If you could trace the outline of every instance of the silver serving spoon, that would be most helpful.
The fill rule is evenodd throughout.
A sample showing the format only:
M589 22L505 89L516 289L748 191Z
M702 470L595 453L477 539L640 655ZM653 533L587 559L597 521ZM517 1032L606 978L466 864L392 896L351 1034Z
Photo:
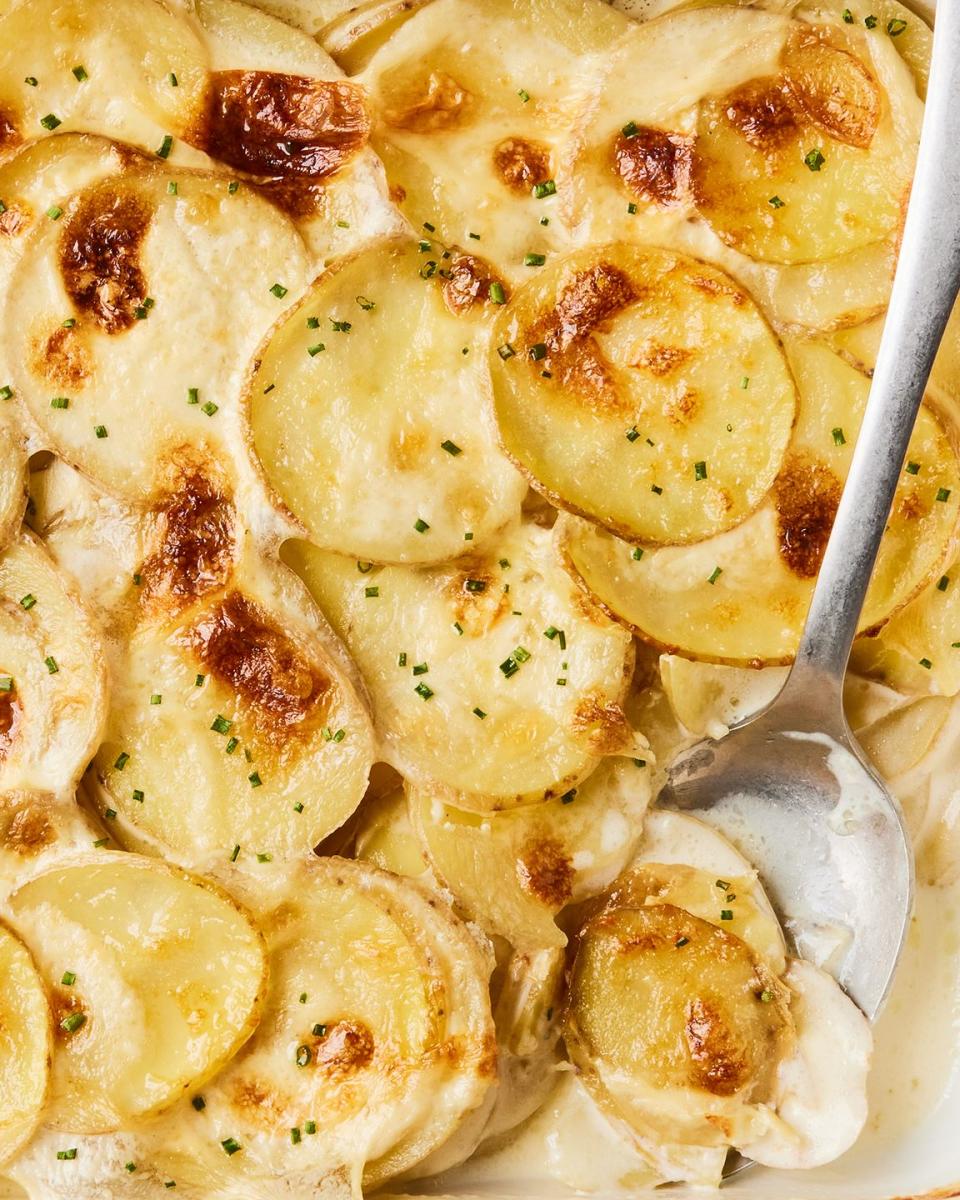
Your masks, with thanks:
M658 804L693 814L724 832L756 866L797 952L829 968L870 1020L876 1017L888 992L904 940L912 904L913 858L899 806L868 764L849 730L842 707L842 682L863 602L932 363L960 285L960 0L946 0L938 6L930 83L917 166L890 305L866 411L793 669L777 699L760 714L739 724L723 740L705 740L680 755L671 766Z

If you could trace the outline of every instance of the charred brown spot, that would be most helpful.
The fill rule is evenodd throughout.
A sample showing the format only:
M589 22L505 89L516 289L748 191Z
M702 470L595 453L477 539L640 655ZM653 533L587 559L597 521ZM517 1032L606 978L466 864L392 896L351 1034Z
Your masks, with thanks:
M34 358L34 365L38 373L51 382L66 387L79 388L90 376L93 369L89 354L76 327L59 327L38 345Z
M780 77L766 77L748 82L729 95L724 113L727 121L757 150L768 150L780 147L798 136L798 126L789 88Z
M506 286L488 262L480 257L456 251L449 263L442 287L443 298L450 311L457 315L489 300L491 286L498 283L502 292L501 303L509 294Z
M497 144L493 152L493 163L499 177L504 184L515 192L526 194L538 183L543 183L551 177L550 149L542 143L517 137L510 137Z
M162 599L172 599L179 602L197 599L225 585L232 569L235 550L235 511L231 498L220 484L198 468L192 468L178 478L174 489L165 496L154 510L156 529L151 552L141 566L141 597L146 602Z
M91 314L103 330L110 334L118 333L135 324L137 310L147 296L147 285L140 263L141 248L153 214L144 199L133 191L117 191L108 184L83 194L78 206L66 221L60 236L60 265L67 293L77 309Z
M573 733L584 736L592 753L599 755L617 753L630 745L633 740L633 731L620 704L592 694L587 694L578 702L572 718Z
M747 297L744 291L732 283L712 276L702 275L690 276L690 285L708 296L717 297L730 300L738 308L747 302Z
M51 819L39 804L28 801L11 813L0 813L0 826L2 830L0 841L5 848L25 857L35 855L55 840L56 832Z
M10 112L0 108L0 152L6 152L20 143L22 139L14 117Z
M406 198L406 189L398 184L394 183L389 186L389 197L392 202L397 205L401 205Z
M472 105L472 94L453 77L443 71L435 71L425 78L418 78L398 87L390 98L391 102L385 107L383 115L386 124L397 129L418 133L430 133L456 128L463 123Z
M879 124L882 109L880 89L872 73L858 57L831 43L832 30L807 26L795 31L784 57L784 78L798 111L835 140L860 148L869 148Z
M12 237L19 233L27 222L27 215L17 207L10 205L0 215L0 234Z
M523 888L544 904L556 909L561 907L571 898L574 873L571 861L558 841L548 836L534 838L523 848L517 866L520 881Z
M279 629L267 613L240 592L233 591L211 609L187 633L185 639L208 672L231 688L240 700L257 731L269 742L281 744L309 721L321 721L329 706L334 688L333 682L286 633Z
M639 297L626 273L610 264L600 263L576 274L563 289L554 307L530 327L527 334L527 349L539 343L545 345L547 353L544 359L535 363L536 368L547 368L562 387L571 389L592 407L606 409L617 406L618 400L610 366L591 333Z
M489 561L483 558L460 559L449 573L445 573L439 577L444 599L450 607L452 616L462 626L465 636L477 636L488 631L510 608L509 595L503 591L496 572L492 569Z
M779 552L786 566L800 578L809 579L817 575L837 510L842 490L841 481L825 466L817 460L794 458L786 464L774 487L774 496L778 517Z
M895 503L894 512L896 516L908 521L917 519L925 515L930 510L916 490L899 495Z
M324 1032L314 1038L312 1061L321 1069L330 1074L343 1076L358 1072L369 1065L373 1061L375 1047L372 1033L364 1023L353 1019L343 1019L327 1027Z
M680 347L670 346L660 343L652 342L644 346L637 359L632 365L634 368L647 370L656 377L665 377L682 365L690 358L692 351Z
M8 691L0 692L0 762L4 761L16 739L22 720L22 706L15 692L12 688Z
M73 1014L83 1011L80 997L76 992L57 985L52 989L49 999L54 1032L58 1040L74 1042L78 1037L83 1037L89 1028L90 1018L89 1014L84 1013L87 1019L79 1029L71 1032L62 1028L62 1022Z
M698 997L688 1002L685 1013L685 1039L692 1064L691 1081L715 1095L732 1096L751 1080L753 1074L747 1050L735 1035L716 1006L708 1000Z
M284 178L319 179L333 174L367 142L370 126L362 87L345 81L324 81L304 76L269 71L220 71L212 74L206 128L198 139L210 155L231 166L257 175Z
M649 203L668 208L683 203L689 195L692 166L693 139L685 135L650 127L638 127L636 133L629 137L621 133L614 144L615 169L631 192Z
M681 394L674 397L667 401L664 406L664 414L672 424L681 425L690 422L697 412L699 405L699 394L693 389L685 388Z

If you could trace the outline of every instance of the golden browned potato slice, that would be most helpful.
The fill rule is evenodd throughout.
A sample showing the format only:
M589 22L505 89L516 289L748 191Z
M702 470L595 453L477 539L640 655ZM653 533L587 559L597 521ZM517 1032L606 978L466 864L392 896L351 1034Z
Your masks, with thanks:
M633 661L629 638L581 596L554 556L550 531L526 524L501 537L488 552L435 568L386 567L365 573L366 564L319 551L302 542L287 542L282 555L303 579L356 660L370 691L383 756L411 782L426 787L457 807L481 812L559 795L580 783L606 754L642 754L643 740L630 728L621 706Z
M897 229L910 181L919 128L919 104L911 81L905 89L886 73L889 61L875 57L865 32L843 24L794 24L775 71L762 66L735 86L711 97L700 109L691 183L700 212L724 240L754 258L789 263L828 259L885 238ZM893 50L897 67L906 70Z
M307 253L293 224L246 186L232 193L226 179L133 164L123 175L93 184L62 201L62 216L39 225L17 264L7 293L2 354L13 390L37 428L37 441L83 469L109 491L131 499L146 499L155 488L154 466L184 442L206 441L221 452L236 416L237 396L246 359L283 304L287 291L300 291L308 276Z
M535 271L539 258L561 244L555 202L558 153L575 97L581 89L592 85L595 56L606 53L629 26L627 19L603 4L578 0L539 0L519 5L512 0L435 0L406 21L373 56L360 78L368 86L378 116L371 141L384 161L393 194L415 228L451 247L465 247L489 260L504 279L515 282Z
M250 557L230 580L172 620L147 615L118 650L107 732L96 759L98 808L121 844L151 853L166 853L186 863L306 853L350 816L362 797L373 756L372 736L366 710L300 583L283 569ZM149 593L163 567L147 559L140 587Z
M9 929L0 924L0 978L4 979L0 993L0 1162L6 1162L27 1142L39 1123L46 1100L52 1045L49 1010L43 984L27 950Z
M85 768L102 734L107 707L106 674L99 631L81 600L32 535L24 532L0 557L0 790L27 788L54 791L70 788Z
M234 881L268 930L271 984L262 1021L248 1047L203 1092L205 1106L195 1121L197 1135L209 1148L208 1171L223 1190L248 1189L257 1181L302 1195L329 1177L362 1179L368 1189L398 1175L426 1171L426 1160L469 1128L484 1121L495 1092L496 1046L487 988L491 963L445 904L417 885L364 864L331 857L260 868L246 880ZM221 1149L229 1137L237 1151L226 1156Z
M207 78L206 55L197 31L181 12L156 0L112 0L108 6L93 0L77 0L68 10L53 10L34 0L5 3L0 14L0 107L4 114L4 143L15 143L52 134L79 131L108 134L153 152L162 150L164 137L185 137L204 115Z
M94 842L100 840L102 832L95 820L77 804L73 790L55 795L48 792L20 790L0 791L0 894L4 899L28 877L44 867L48 861L72 849L89 850Z
M95 851L33 877L9 899L13 923L35 957L50 999L56 1040L48 1123L56 1128L84 1132L111 1131L171 1104L186 1088L203 1082L237 1051L258 1022L266 984L266 960L261 937L236 903L214 885L170 866L136 856Z
M913 77L919 97L925 99L929 74L930 57L932 48L932 30L917 7L904 5L898 0L878 0L868 6L869 11L850 13L854 16L853 24L858 25L868 16L877 18L872 27L874 49L878 41L882 48L886 39L905 62ZM834 0L829 4L821 4L813 7L818 19L847 20L842 14L850 9L840 0Z
M247 405L253 445L271 485L316 545L375 561L436 562L465 552L467 535L478 545L518 514L524 484L499 450L487 411L490 384L479 325L450 296L457 283L438 254L434 259L407 238L377 242L321 275L299 306L278 323L257 355L259 364L249 380Z
M766 1127L761 1106L771 1093L777 1062L790 1049L793 1033L788 991L768 966L736 935L669 902L640 907L612 905L588 922L581 935L572 973L566 1039L571 1058L584 1072L602 1105L633 1128L642 1140L700 1147L725 1146Z
M450 890L463 912L491 934L500 935L522 952L566 945L566 937L553 921L557 913L568 904L597 894L611 883L631 857L642 834L643 816L650 798L650 768L640 759L604 762L577 788L572 788L560 798L484 815L458 810L432 794L429 788L408 787L411 820L439 880Z
M593 595L613 614L650 642L690 658L735 665L787 663L793 655L845 477L869 386L866 378L821 343L791 341L788 355L802 395L797 424L783 470L761 509L734 530L689 547L672 547L640 551L577 518L564 518L559 533L569 563ZM922 409L911 441L908 459L861 619L861 630L879 627L933 577L938 578L954 546L960 489L957 459L945 430L930 409Z
M694 543L738 524L762 501L779 470L792 431L796 400L794 383L777 338L747 294L732 279L704 262L663 250L618 243L575 253L557 262L519 292L494 325L491 354L496 414L504 448L546 497L626 538L649 543Z

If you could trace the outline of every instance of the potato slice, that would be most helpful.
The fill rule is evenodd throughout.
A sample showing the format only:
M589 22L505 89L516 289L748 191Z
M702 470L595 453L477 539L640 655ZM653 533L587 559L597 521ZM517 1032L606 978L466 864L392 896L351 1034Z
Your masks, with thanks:
M920 11L931 13L932 9L926 6L917 7L904 5L897 0L878 0L869 6L870 14L877 17L874 38L880 40L880 45L889 40L890 45L904 61L912 74L919 97L924 100L926 95L932 46L932 30ZM818 20L837 22L843 20L843 10L848 7L840 0L827 4L820 4L808 11ZM876 51L875 41L870 47Z
M53 9L35 0L4 4L0 19L0 109L4 114L4 146L58 132L80 131L108 134L153 152L161 148L163 136L182 137L203 117L207 85L206 54L193 26L179 11L155 0L112 0L108 7L96 0L79 0L68 9Z
M203 1082L237 1051L256 1026L266 984L266 960L261 937L236 903L217 887L171 866L136 856L100 851L48 870L25 883L10 899L13 922L34 955L52 1003L55 1038L49 1125L84 1133L109 1131L170 1105L188 1087Z
M789 357L801 394L797 424L784 469L762 507L736 529L689 547L671 547L641 552L576 518L564 518L557 531L571 568L606 609L647 640L672 652L709 662L756 666L787 663L794 653L847 469L869 386L862 375L819 342L789 342ZM954 547L960 490L957 459L946 432L928 407L921 410L908 452L908 463L921 464L918 472L904 471L861 619L861 631L879 627L940 571Z
M631 857L641 836L643 816L650 798L650 768L627 761L602 763L582 784L559 798L483 816L452 808L426 789L408 788L411 819L440 881L451 891L461 909L488 932L505 938L521 952L566 945L566 937L553 921L557 913L568 904L596 894L608 886Z
M357 73L368 64L373 54L421 7L431 0L366 0L358 4L337 4L343 11L329 19L320 32L319 37L326 50L350 76ZM306 19L312 21L316 18L308 15ZM291 0L283 0L286 5Z
M402 787L398 787L379 797L365 800L356 837L354 856L392 873L413 878L423 876L427 868L426 855L409 819L407 799Z
M627 19L604 5L573 0L538 0L520 5L511 0L434 0L404 23L374 55L360 77L369 89L378 115L371 142L385 163L389 183L400 207L416 229L423 228L445 246L467 246L489 260L504 280L516 282L531 274L526 255L549 253L562 242L551 187L557 167L557 154L575 96L592 82L596 55L606 53L629 26Z
M87 850L103 835L95 821L76 803L73 791L56 795L36 791L12 790L0 792L0 896L3 900L29 877L46 867L52 859L72 849Z
M562 794L578 784L606 754L639 753L643 742L629 727L621 706L633 659L629 638L581 598L553 555L549 531L526 524L501 537L489 552L431 569L389 567L364 573L365 565L320 551L298 541L287 542L281 554L303 579L355 658L371 693L383 756L409 780L461 808L482 812Z
M4 548L15 535L23 515L27 497L27 464L26 441L19 424L4 412L0 417L0 551Z
M206 1106L196 1119L198 1134L210 1149L209 1171L224 1190L248 1187L257 1179L301 1195L327 1177L363 1179L365 1189L413 1169L490 1106L496 1074L496 1045L487 989L490 964L464 927L430 892L366 864L330 857L259 869L247 881L237 880L267 930L272 981L263 1018L249 1046L203 1091ZM226 1158L219 1145L230 1136L241 1150Z
M490 386L476 324L449 311L443 294L451 281L429 276L438 267L406 239L380 241L322 275L298 307L276 326L257 355L259 364L250 378L247 403L253 444L270 483L316 545L376 561L435 562L463 553L468 532L479 544L519 513L523 483L500 453L483 404Z
M4 980L0 995L0 1163L8 1161L29 1139L39 1123L46 1100L52 1045L49 1010L42 982L27 950L10 930L0 924L0 976Z
M780 468L794 422L796 389L777 339L751 300L732 279L705 263L665 251L618 243L575 253L546 270L520 292L494 325L491 356L496 412L503 447L549 500L583 515L623 537L652 544L697 542L738 524L763 500Z
M82 602L31 534L23 533L0 557L0 790L29 789L60 791L74 784L91 757L103 731L107 704L106 675L99 632Z
M672 904L658 903L642 907L611 906L589 922L582 933L572 973L566 1038L568 1050L602 1104L633 1128L643 1141L701 1147L722 1147L766 1128L770 1122L762 1104L771 1094L777 1062L792 1045L793 1028L788 1006L789 994L770 969L739 937Z
M763 708L773 700L782 688L787 672L781 668L771 668L760 671L695 662L675 655L663 655L660 659L660 671L663 688L678 719L690 733L702 736L722 737L730 727Z
M121 844L152 853L166 853L185 863L306 853L350 816L361 800L374 754L367 712L330 645L298 580L282 569L249 559L231 583L172 621L144 619L120 651L106 735L96 759L98 807Z
M796 24L773 74L762 68L734 88L709 99L700 109L692 185L700 212L722 238L755 259L792 263L828 259L890 236L898 228L910 181L919 132L920 106L911 84L898 87L895 80L881 79L864 34L845 26Z

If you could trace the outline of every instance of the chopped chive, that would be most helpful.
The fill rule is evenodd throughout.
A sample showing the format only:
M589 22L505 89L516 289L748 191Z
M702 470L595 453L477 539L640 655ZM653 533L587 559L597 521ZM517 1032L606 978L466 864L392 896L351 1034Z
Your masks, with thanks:
M510 343L505 343L497 348L497 352L500 358L505 361L513 357L516 353L514 348Z
M310 1120L304 1123L304 1132L310 1135L316 1134L317 1129L316 1121Z
M524 256L523 265L528 266L541 266L545 264L546 260L546 256L541 253L528 252Z
M232 721L224 717L218 713L210 727L214 731L220 734L224 734L228 733L232 726Z
M117 811L111 808L105 810L104 817L108 820L115 820L117 816Z
M34 87L38 86L38 82L37 78L32 76L27 76L24 81L28 85Z
M225 753L232 755L236 750L239 745L239 739L232 735L228 740L225 746Z
M473 232L468 232L468 237L473 240L481 240L481 234Z
M826 160L820 148L814 148L806 154L803 161L810 171L815 172L819 172Z
M40 123L42 127L49 131L56 129L62 122L55 114L50 113L41 118Z
M932 669L932 663L930 659L924 657L919 660L919 665L924 668L928 670Z
M118 770L123 770L126 764L129 760L130 756L127 752L121 752L115 761L114 768Z
M706 462L701 460L695 463L694 465L695 481L701 481L707 479L707 469Z
M459 622L454 622L453 627L459 636L463 636L464 631L462 627Z
M517 94L523 103L528 103L531 97L529 93L524 89L522 88L518 90Z
M254 771L248 776L248 780L253 788L256 788L262 786L262 780L258 772ZM261 859L258 854L258 861L270 861L267 859Z
M627 430L625 435L627 440L632 443L638 440L641 436L635 425L634 426Z
M844 8L842 12L842 17L844 22L848 24L854 24L854 19L853 14L849 8Z
M348 333L352 330L352 326L351 322L344 320L337 320L333 318L329 318L333 332L338 332Z
M419 533L424 533L430 529L430 525L421 518L418 517L414 524L414 529Z
M66 410L69 406L69 398L60 396L52 398L50 404L51 409Z
M168 158L172 148L174 138L170 135L165 135L160 146L155 153L157 157L164 159Z
M841 427L834 427L831 432L834 443L838 446L843 446L846 442L844 433Z
M237 193L240 185L238 181L234 180L228 183L227 189L229 194L233 195Z
M784 207L785 203L777 194L768 199L768 204L775 209L778 209Z
M128 1161L125 1165L125 1170L129 1173L134 1173L136 1169L136 1165L133 1161Z
M370 598L377 598L380 594L378 585L373 585L365 587L365 597Z
M774 998L774 994L772 991L765 989L760 994L760 1000L764 1003L771 1003Z
M5 400L11 399L13 395L13 388L9 385L3 385L0 389L0 399Z
M61 207L57 206L53 206L47 210L46 215L50 220L55 221L61 217L63 211Z
M473 540L474 536L473 531L466 531L464 534L464 540L469 541Z
M104 425L100 424L94 427L95 437L100 440L108 438L108 430Z
M418 246L420 253L425 253L429 252L432 248L432 242L424 240L419 240Z
M938 490L935 498L937 502L946 502L949 498L952 490L941 487Z
M364 311L372 311L375 307L375 303L362 295L357 295L355 298L356 302L361 308Z
M325 343L319 342L310 347L308 347L307 352L310 357L315 357L320 353L325 351Z
M722 568L716 566L707 581L711 585L715 584L722 573Z
M312 1035L319 1037L325 1037L327 1032L327 1025L322 1023L316 1023L312 1028Z
M868 15L864 20L865 27L872 30L878 25L878 17L874 15Z
M301 1140L301 1132L299 1127L292 1127L290 1130L290 1140L293 1145L300 1144Z
M545 343L537 343L530 346L528 352L531 359L535 361L539 361L546 357L547 353L547 347Z
M297 1049L295 1057L295 1062L298 1067L305 1067L310 1063L312 1055L309 1047L305 1045L301 1045Z
M150 704L155 706L162 704L162 694L158 693L153 693L150 697Z
M675 948L681 948L689 943L689 939L685 937L680 937L675 943Z
M475 707L472 711L475 716L482 720L486 718L487 714L486 712L478 707Z
M205 675L198 673L195 678L195 687L202 687L204 683L205 679Z
M429 672L429 668L427 663L421 663L413 666L412 670L413 676L419 676Z
M13 689L13 678L9 676L2 676L0 679L0 692L5 693L10 693Z
M231 853L230 858L230 862L236 862L239 856L241 848L239 844L235 844Z
M37 604L36 598L33 594L27 593L19 602L21 607L28 611Z
M178 80L176 74L171 71L168 76L168 80L170 84L173 88L178 86Z
M631 121L622 127L621 132L624 137L629 139L635 137L639 133L639 129L635 121Z
M134 789L132 792L132 799L137 802L142 803L144 800L144 792L140 789Z
M428 260L419 270L419 275L424 279L430 279L436 274L438 267L436 260Z
M101 848L105 846L109 843L109 837L105 837L100 839L94 840L92 844L96 848Z
M503 286L500 282L495 280L489 285L488 294L491 302L500 305L504 304L506 299Z
M540 225L545 226L549 225L550 221L550 217L544 216L540 218Z
M453 457L457 456L462 452L460 446L448 439L441 442L441 448Z
M729 881L718 879L715 883L715 887L720 890L725 891L729 891L731 885Z
M400 652L398 655L397 665L402 668L406 666L407 662L407 656L406 652Z
M726 909L722 909L720 915L720 919L724 921L731 921L735 918L732 910Z
M664 489L660 486L655 484L651 486L651 492L657 495L661 495Z
M561 795L561 803L565 805L571 803L576 797L577 793L577 789L573 788Z
M77 1158L77 1148L73 1147L65 1150L60 1150L55 1153L58 1160L64 1160L71 1161Z
M218 405L211 401L206 401L201 407L202 412L209 417L212 417L218 410Z
M435 693L429 686L422 682L413 690L425 701L429 700Z
M260 863L268 863L272 861L272 855L267 852L258 852L256 855L257 861Z
M888 35L892 37L896 37L902 34L907 27L907 21L900 18L895 18L888 21L886 28Z
M43 660L46 666L49 674L55 674L59 672L58 664L53 656L48 656Z
M627 211L629 215L634 215L638 212L638 207L636 203L631 201L627 206Z
M907 463L905 470L907 474L916 475L919 473L921 468L919 463L913 462L912 461Z
M429 222L423 222L422 227L432 234L436 231L436 226Z
M554 179L549 179L537 184L533 186L533 196L539 200L548 196L556 194L557 188Z
M304 811L304 806L302 802L297 802L293 804L293 810L299 814Z
M221 1145L225 1153L230 1157L241 1149L240 1143L234 1137L229 1137L221 1141Z
M65 986L73 986L76 980L76 975L71 971L65 971L61 979L61 984Z
M269 288L269 292L277 298L281 299L285 297L288 291L287 288L278 282L276 282Z
M944 575L938 580L937 589L942 592L947 590L950 581L948 576Z
M187 403L191 405L195 405L199 404L199 387L189 387L187 390Z
M60 1026L65 1032L72 1033L76 1032L85 1024L87 1019L85 1014L81 1012L73 1012L60 1021Z
M567 686L567 677L558 677L555 681L555 686Z
M193 1097L191 1102L194 1109L199 1112L204 1110L206 1106L203 1096L198 1094Z
M132 577L132 581L135 586L140 586L142 582L142 575L139 573L134 573Z
M634 547L631 553L631 558L635 561L640 561L643 557L644 553L644 549L641 547Z

